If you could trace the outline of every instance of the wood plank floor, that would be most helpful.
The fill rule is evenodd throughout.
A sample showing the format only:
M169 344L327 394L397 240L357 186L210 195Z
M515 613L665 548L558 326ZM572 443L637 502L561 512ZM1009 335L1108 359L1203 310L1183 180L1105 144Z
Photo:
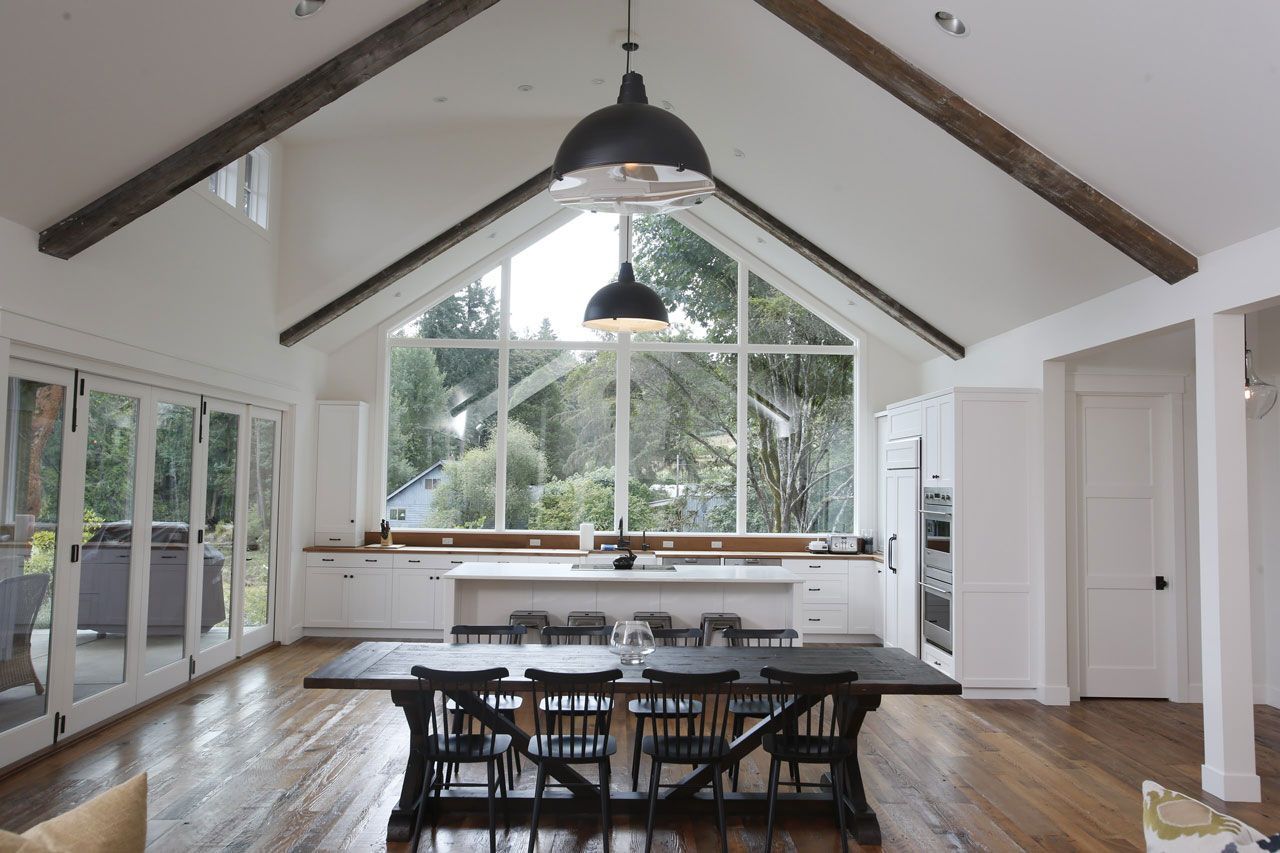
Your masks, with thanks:
M301 689L302 676L352 644L350 640L311 639L261 654L0 781L0 827L20 831L141 771L150 772L150 849L168 851L406 850L384 841L385 820L398 794L407 737L402 716L385 695ZM1196 794L1201 756L1200 706L1144 701L1089 701L1066 708L1047 708L1031 702L961 700L955 697L887 697L881 710L869 716L863 732L864 771L870 800L880 815L886 850L986 849L1141 850L1140 785L1145 777ZM1280 711L1260 707L1257 718L1264 803L1232 807L1230 811L1261 830L1280 831ZM711 851L719 849L713 820L663 820L660 812L657 851ZM822 820L788 820L783 811L775 850L828 851L840 849L833 824ZM601 849L595 821L548 819L538 849L547 853ZM487 831L475 821L439 830L423 849L469 851L487 848ZM762 849L764 816L730 820L730 848L736 852ZM643 825L622 819L615 823L614 850L643 850ZM501 850L524 851L529 833L515 826L510 833L498 832ZM614 785L628 784L629 738L625 738L614 771ZM743 788L761 789L758 767L744 765ZM527 768L518 785L533 784Z

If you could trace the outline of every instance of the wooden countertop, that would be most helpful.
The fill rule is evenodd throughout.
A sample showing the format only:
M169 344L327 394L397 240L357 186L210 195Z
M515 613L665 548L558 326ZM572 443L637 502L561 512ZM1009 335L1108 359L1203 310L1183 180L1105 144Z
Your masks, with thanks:
M409 546L392 548L376 546L344 547L322 546L304 547L304 553L382 553L466 555L584 557L589 553L604 555L617 553L620 557L621 552L602 551L588 552L572 549L504 548L434 547ZM785 552L752 550L744 551L725 549L706 551L695 551L671 549L644 552L636 551L637 554L655 554L674 557L772 558L793 559L822 558L883 561L881 554L837 554L800 552Z

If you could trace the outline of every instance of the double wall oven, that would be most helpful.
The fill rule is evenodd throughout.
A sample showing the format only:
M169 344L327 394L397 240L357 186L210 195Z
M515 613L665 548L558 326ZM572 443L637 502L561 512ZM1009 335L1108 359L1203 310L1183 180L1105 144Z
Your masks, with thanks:
M921 535L920 619L922 640L949 654L953 653L953 552L953 489L940 487L926 487L923 491L921 509L922 528Z

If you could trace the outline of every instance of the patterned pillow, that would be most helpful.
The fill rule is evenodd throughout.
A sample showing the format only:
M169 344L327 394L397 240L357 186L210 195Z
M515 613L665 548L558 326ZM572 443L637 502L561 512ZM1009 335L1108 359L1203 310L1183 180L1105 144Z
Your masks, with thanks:
M1214 810L1203 803L1147 780L1143 785L1143 824L1148 853L1197 853L1201 851L1222 851L1230 845L1230 849L1248 850L1255 842L1266 841L1265 836L1238 820Z
M1227 844L1222 853L1261 853L1261 851L1267 851L1271 853L1275 851L1280 851L1280 833L1268 839L1263 839L1247 844L1240 845L1234 842Z

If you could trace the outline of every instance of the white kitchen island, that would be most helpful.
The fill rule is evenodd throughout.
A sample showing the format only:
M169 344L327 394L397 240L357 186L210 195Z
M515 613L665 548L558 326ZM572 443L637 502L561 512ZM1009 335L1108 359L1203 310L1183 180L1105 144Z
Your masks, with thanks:
M506 624L513 610L548 610L552 624L566 625L570 610L603 610L609 623L630 618L637 611L665 611L671 614L675 627L698 627L703 612L732 612L741 615L744 628L796 628L803 635L800 610L802 576L778 566L679 566L670 571L616 570L606 565L583 571L562 563L532 563L520 564L468 562L442 576L444 624Z

